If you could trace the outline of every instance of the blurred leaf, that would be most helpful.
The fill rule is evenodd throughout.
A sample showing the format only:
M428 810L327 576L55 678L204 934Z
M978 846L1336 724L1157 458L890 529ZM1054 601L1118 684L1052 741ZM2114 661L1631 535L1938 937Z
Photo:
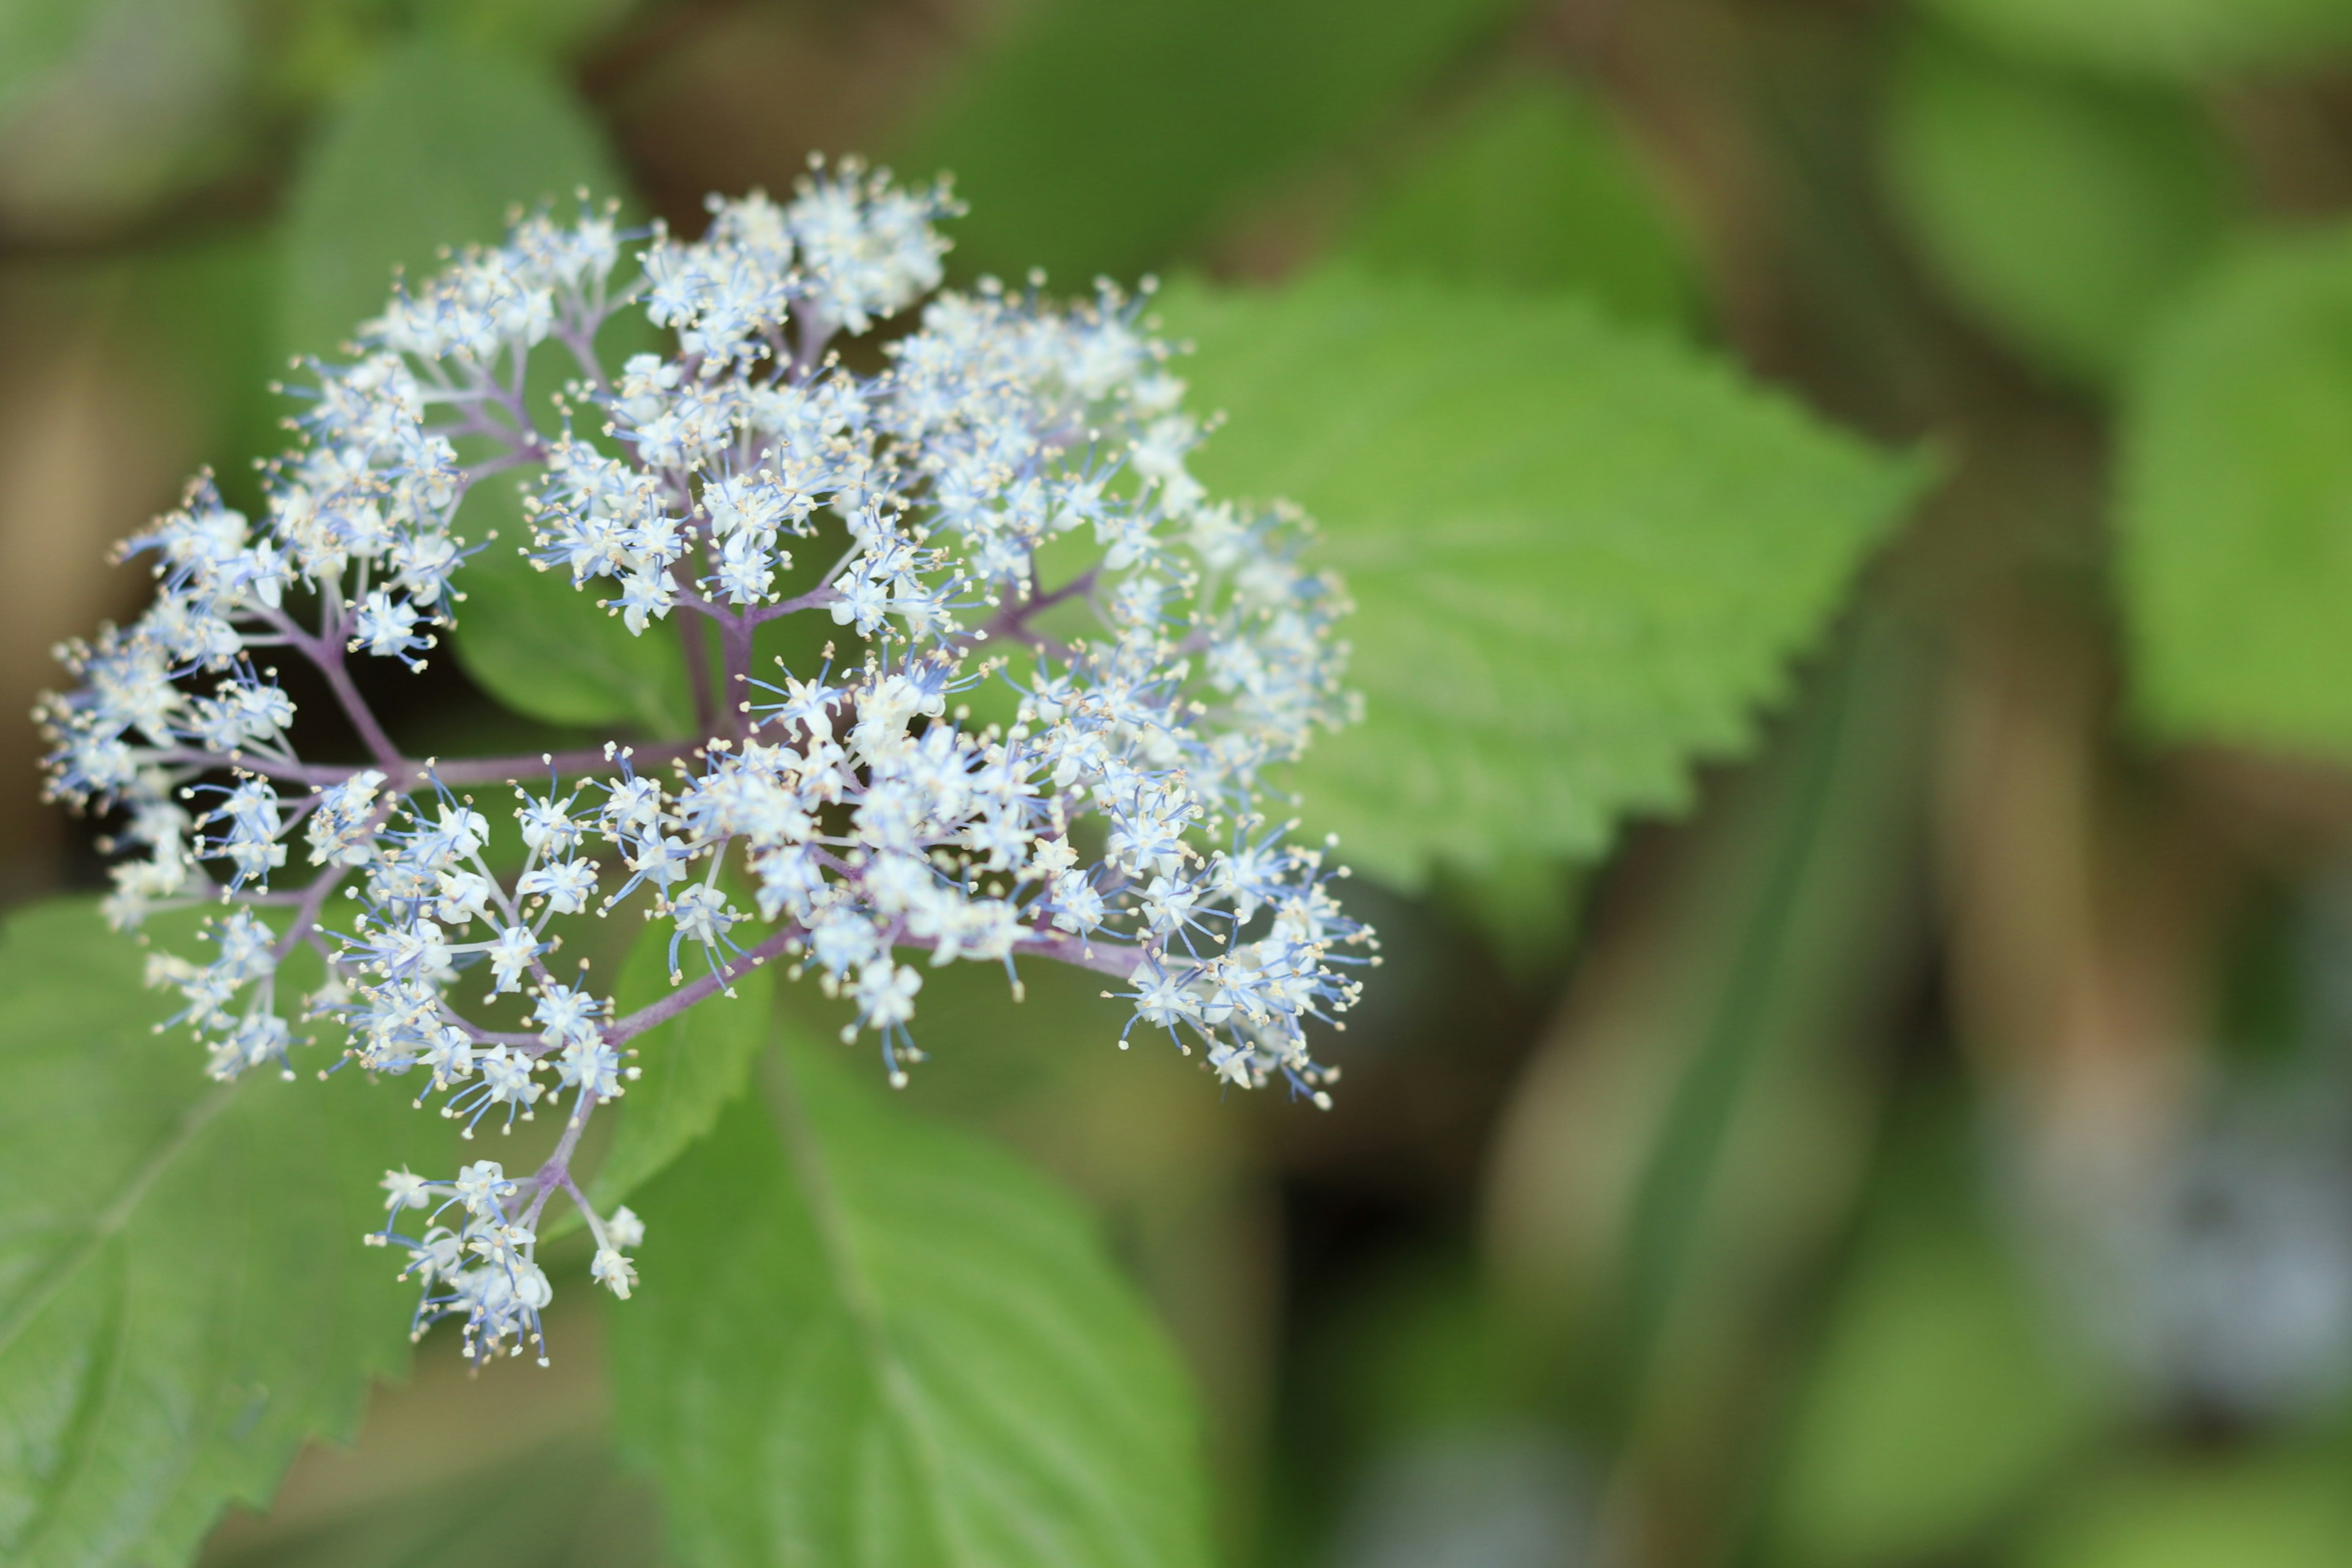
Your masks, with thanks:
M1460 1427L1420 1434L1381 1455L1360 1479L1328 1549L1316 1559L1335 1568L1427 1568L1433 1563L1465 1568L1552 1568L1591 1562L1599 1510L1590 1468L1560 1435L1522 1423L1486 1427Z
M1538 976L1570 952L1578 928L1580 900L1586 889L1588 868L1551 856L1503 857L1474 871L1440 868L1439 891L1475 924L1489 948L1515 979L1525 981Z
M2204 1462L2147 1463L2084 1489L2039 1528L2018 1557L2022 1568L2334 1568L2345 1560L2345 1542L2352 1536L2352 1503L2347 1503L2341 1453L2257 1452Z
M1618 132L1586 98L1555 79L1530 79L1481 95L1459 123L1377 193L1347 243L1346 254L1368 273L1582 298L1613 320L1677 329L1694 327L1698 295L1690 258ZM1579 867L1558 856L1505 858L1451 878L1452 890L1509 970L1522 978L1535 975L1570 946L1581 880Z
M602 1434L558 1440L520 1454L501 1453L456 1480L445 1479L353 1507L300 1531L272 1531L257 1542L213 1541L200 1568L642 1568L659 1562L657 1510L647 1488L621 1471ZM436 1439L461 1442L463 1435L435 1431ZM508 1388L507 1397L528 1399L531 1391Z
M693 721L687 672L676 619L652 624L641 637L599 605L613 591L608 579L575 587L565 571L541 571L520 552L530 536L520 499L523 480L507 473L483 481L467 496L457 515L460 536L489 542L457 575L455 584L465 595L453 636L457 660L473 680L506 707L553 724L588 727L624 722L652 737L681 736ZM519 471L535 477L536 466Z
M1969 1152L1957 1130L1914 1121L1890 1145L1901 1152L1883 1211L1865 1233L1802 1398L1775 1504L1775 1533L1790 1560L1824 1567L1943 1560L1963 1552L2084 1446L2102 1414L2012 1259L1978 1214Z
M1867 1052L1906 976L1920 919L1921 784L1927 756L1930 667L1919 631L1868 606L1773 748L1699 822L1653 851L1637 893L1582 953L1558 1028L1528 1063L1496 1137L1486 1227L1497 1278L1514 1311L1562 1360L1589 1425L1622 1441L1626 1473L1664 1479L1685 1505L1675 1529L1685 1542L1728 1528L1771 1416L1757 1405L1788 1350L1789 1303L1846 1221L1863 1180L1885 1073Z
M950 169L973 212L954 228L960 267L1017 277L1037 265L1073 283L1097 273L1129 274L1157 262L1244 196L1255 193L1384 113L1524 5L1524 0L1403 0L1370 9L1341 0L1043 0L980 60L940 118L914 139L900 165L916 173Z
M1985 39L2025 55L2123 73L2189 79L2263 67L2308 66L2314 54L2352 47L2352 0L1926 0L1931 9Z
M382 1218L377 1179L404 1158L430 1163L447 1141L445 1122L412 1110L409 1094L341 1072L324 1083L257 1072L229 1087L206 1080L194 1046L152 1031L177 1003L141 986L141 947L101 925L91 901L73 899L16 912L0 947L0 1556L16 1568L183 1562L226 1502L265 1500L306 1437L349 1439L370 1378L404 1364L414 1290L392 1280L397 1265L358 1240ZM155 921L159 939L187 938L196 921L185 915Z
M116 237L251 153L251 131L244 92L252 67L249 31L238 0L111 0L85 9L79 34L61 54L40 62L34 79L9 85L10 66L0 63L0 218L13 236L87 243ZM34 0L27 26L40 34L46 0ZM7 21L0 21L0 59L5 59Z
M580 50L611 30L635 7L637 0L417 0L414 13L418 23L470 47L531 55L560 57Z
M66 61L91 30L107 5L107 0L14 0L0 8L0 117L5 117L48 72Z
M1675 328L1691 326L1698 291L1687 251L1618 132L1586 98L1556 80L1534 79L1480 97L1462 122L1377 195L1351 235L1347 252L1370 271L1506 289L1580 295L1613 319Z
M275 108L309 116L333 107L366 79L394 37L391 9L394 0L344 0L339 4L301 4L275 7L261 84Z
M752 1059L774 1031L775 965L756 968L735 981L733 997L719 996L691 1007L635 1041L643 1075L608 1114L616 1113L614 1138L593 1183L594 1200L604 1213L712 1130L723 1106L741 1094ZM659 1000L670 993L669 940L676 929L667 922L652 922L632 948L616 981L616 1006L625 1015ZM701 958L689 942L679 954L688 973L698 973Z
M2119 485L2119 573L2138 710L2162 734L2352 756L2352 229L2271 244L2237 258L2197 291L2156 344L2125 414Z
M1020 959L1017 999L1001 965L964 962L929 968L925 953L901 952L901 962L925 965L915 1034L924 1053L903 1099L912 1109L1001 1142L1076 1193L1115 1239L1119 1261L1178 1343L1213 1418L1209 1436L1223 1523L1233 1526L1258 1500L1276 1352L1266 1314L1279 1268L1274 1179L1263 1167L1259 1118L1217 1089L1198 1053L1181 1055L1166 1037L1119 1044L1133 1005L1109 997L1099 973L1035 956ZM856 1017L848 997L826 998L814 977L778 984L786 1029L828 1042ZM881 1053L869 1032L849 1058L854 1073L878 1079ZM1270 1114L1297 1118L1301 1111L1270 1105ZM1409 973L1393 963L1382 974L1394 979Z
M566 204L582 186L599 197L625 193L625 183L585 108L555 79L522 64L468 51L450 40L427 37L389 54L330 121L305 158L289 197L289 260L282 338L295 352L325 353L383 310L395 268L428 275L443 248L499 240L509 212L547 200Z
M281 105L297 111L314 111L363 85L380 60L423 37L455 53L481 57L502 56L529 67L565 61L597 43L637 7L637 0L325 0L268 6L272 36L266 84Z
M337 116L306 161L290 200L285 339L304 351L321 351L383 310L395 264L429 274L442 247L499 239L509 211L549 198L563 204L582 186L601 197L625 191L588 112L554 79L517 63L468 53L449 40L426 37L389 57ZM685 721L687 679L675 629L665 624L638 637L561 573L541 573L516 552L530 537L518 498L520 480L510 473L478 484L459 514L459 533L476 542L497 535L460 573L457 657L470 677L511 709L558 724L631 722L650 732L670 733ZM603 345L608 359L634 352L650 328L627 314L605 330L628 341ZM561 375L542 389L535 379L530 405L541 407Z
M163 370L198 421L199 459L214 468L231 504L257 512L263 503L252 460L274 455L289 444L279 420L291 407L268 388L285 368L273 348L283 251L273 231L247 230L147 253L135 261L130 293L149 341L163 350Z
M1231 413L1196 463L1204 483L1235 496L1295 499L1323 528L1318 560L1344 573L1359 610L1345 626L1367 721L1317 741L1297 775L1313 826L1340 831L1355 866L1410 889L1441 859L1476 872L1511 856L1595 857L1626 812L1677 810L1688 802L1691 761L1737 752L1751 742L1751 709L1783 689L1785 661L1816 637L1867 552L1918 489L1923 468L1874 452L1694 351L1610 328L1580 303L1366 279L1334 272L1278 294L1176 289L1163 302L1170 331L1196 340L1194 405Z
M914 1121L875 1099L808 1046L764 1061L764 1094L736 1103L716 1131L643 1191L648 1230L638 1296L612 1320L620 1427L662 1479L675 1551L684 1563L959 1564L1197 1564L1209 1557L1194 1420L1181 1374L1156 1329L1105 1258L1085 1215L1018 1163L972 1137Z
M1904 53L1891 85L1884 163L1894 200L1930 267L1965 308L2057 375L2095 384L2110 384L2127 369L2152 322L2218 247L2233 205L2222 151L2192 101L2160 89L2123 86L2017 64L1924 30Z
M1619 132L1587 99L1554 79L1533 79L1483 94L1441 144L1427 151L1375 196L1348 240L1345 253L1372 273L1583 298L1613 320L1685 331L1694 326L1698 293L1690 258ZM1454 875L1454 892L1508 969L1521 978L1536 975L1570 945L1581 879L1578 868L1558 857L1513 857Z
M931 968L927 956L909 951L900 956L923 967L921 1045L926 1056L908 1093L929 1110L1002 1131L1002 1121L1054 1095L1077 1060L1107 1065L1104 1071L1133 1075L1136 1064L1158 1059L1159 1054L1118 1049L1132 1005L1105 998L1103 979L1093 972L1040 958L1025 957L1018 963L1022 999L1016 1003L1001 965L963 962ZM814 975L782 986L782 1005L791 1026L811 1038L830 1040L858 1017L853 998L825 995ZM1153 1100L1202 1083L1197 1062L1180 1058L1169 1071L1147 1068ZM861 1067L882 1071L881 1055L869 1035L859 1057Z
M1294 1402L1312 1418L1302 1444L1283 1458L1311 1493L1334 1494L1380 1453L1433 1432L1483 1430L1521 1425L1545 1414L1541 1389L1532 1386L1512 1357L1512 1338L1494 1308L1486 1280L1471 1258L1415 1254L1349 1291L1295 1353L1292 1375L1301 1387Z
M326 0L268 6L272 36L268 86L286 107L302 111L330 103L366 79L379 58L422 37L460 54L504 56L528 63L561 62L595 46L638 7L639 0Z
M1274 1455L1276 1528L1288 1541L1260 1560L1350 1568L1547 1568L1586 1562L1591 1539L1592 1469L1557 1427L1549 1386L1527 1375L1517 1338L1496 1311L1487 1282L1471 1257L1448 1253L1416 1253L1349 1289L1318 1313L1287 1358L1289 1415Z

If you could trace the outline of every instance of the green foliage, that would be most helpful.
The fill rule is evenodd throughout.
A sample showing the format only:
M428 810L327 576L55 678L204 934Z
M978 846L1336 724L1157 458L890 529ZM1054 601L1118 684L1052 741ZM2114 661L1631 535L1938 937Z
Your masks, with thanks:
M1742 775L1669 856L1650 859L1643 894L1579 957L1580 985L1517 1090L1496 1143L1486 1235L1509 1300L1570 1368L1585 1421L1606 1433L1632 1433L1665 1464L1718 1477L1747 1423L1738 1390L1785 1329L1788 1298L1849 1221L1876 1119L1882 1083L1864 1046L1891 1001L1889 981L1906 942L1922 825L1916 794L1932 739L1926 714L1933 671L1922 633L1878 610L1863 615L1759 766Z
M1717 1377L1742 1335L1756 1333L1769 1283L1820 1242L1851 1200L1880 1086L1853 1046L1889 999L1885 989L1898 946L1920 826L1916 801L1930 739L1919 720L1929 675L1919 632L1881 613L1866 615L1735 807L1685 869L1663 981L1613 1032L1618 1050L1643 1054L1664 1083L1615 1239L1614 1333L1601 1352L1630 1402L1685 1400Z
M2233 196L2222 152L2193 101L2162 88L2124 85L2015 62L1926 30L1903 53L1891 82L1884 163L1890 193L1927 261L1966 309L2059 376L2097 385L2113 383L2128 368L2154 320L2213 254L2230 220Z
M410 1109L408 1095L343 1071L324 1083L257 1073L226 1088L205 1079L194 1045L152 1034L173 1003L142 987L139 947L104 929L88 900L37 905L12 917L0 945L0 1557L19 1568L182 1562L226 1502L264 1502L303 1438L350 1436L369 1379L402 1366L414 1292L392 1280L398 1262L359 1243L383 1216L374 1184L388 1163L438 1160L446 1126ZM158 921L157 937L186 950L192 918Z
M718 997L698 1004L635 1040L642 1076L605 1114L615 1117L615 1133L593 1182L593 1195L601 1212L622 1200L712 1130L724 1105L742 1093L751 1061L774 1030L775 965L762 965L736 980L733 997ZM617 1011L624 1016L660 1000L671 991L668 947L673 927L663 921L651 925L633 947L620 972L615 989ZM680 961L688 973L699 973L702 956L688 944L681 949Z
M594 125L562 84L524 65L470 53L446 40L428 37L391 54L346 104L307 159L289 202L285 340L304 351L321 352L382 310L395 263L419 274L433 270L444 247L497 240L517 203L567 201L583 187L602 197L625 189ZM655 733L674 733L686 720L686 676L674 629L659 626L638 638L562 574L539 572L516 552L528 538L515 477L500 475L478 485L461 513L460 531L475 541L497 534L463 573L456 654L469 676L508 707L551 723L586 725L626 721ZM535 409L554 387L533 385ZM604 343L608 356L636 345Z
M274 232L257 230L236 232L143 255L133 265L130 290L142 330L154 333L163 374L176 383L185 404L202 419L198 448L233 505L257 511L263 502L252 465L255 458L272 455L288 444L280 421L290 406L268 389L284 367L274 349L276 301L283 258Z
M1990 41L2022 54L2125 74L2189 78L2260 67L2294 67L2308 63L2313 54L2352 48L2352 0L1925 0L1934 11Z
M1371 271L1497 288L1580 295L1613 319L1683 329L1692 323L1697 291L1687 251L1614 126L1584 97L1557 80L1532 78L1478 99L1443 141L1424 153L1376 195L1350 235L1346 252Z
M282 338L297 352L321 353L348 339L358 323L381 312L396 268L422 275L435 269L443 248L498 239L512 209L543 200L568 202L581 186L602 197L625 188L598 130L562 84L538 71L427 37L388 54L329 123L305 160L289 198L289 262Z
M0 115L6 115L52 69L65 62L80 45L105 9L104 0L16 0L0 7Z
M1539 1419L1546 1413L1538 1390L1521 1375L1483 1277L1463 1258L1416 1256L1358 1292L1327 1339L1307 1348L1301 1373L1326 1408L1318 1447L1329 1451L1296 1456L1302 1467L1323 1472L1336 1458L1356 1459L1427 1433Z
M637 6L637 0L300 0L271 6L267 25L272 47L266 63L268 91L288 108L309 111L331 105L370 77L381 58L425 37L437 49L535 64L562 63L588 50L611 35Z
M2155 346L2123 419L2119 510L2119 573L2137 710L2162 735L2352 756L2352 231L2339 229L2273 244L2238 256L2199 290Z
M1582 299L1611 319L1687 331L1696 325L1699 293L1693 261L1618 130L1594 103L1557 78L1528 78L1481 94L1444 136L1378 190L1349 237L1343 252L1370 273ZM1567 950L1572 940L1579 868L1559 856L1531 855L1496 860L1451 880L1448 889L1515 975L1531 978Z
M1515 981L1534 981L1563 958L1574 943L1591 868L1589 863L1572 862L1558 856L1528 856L1495 859L1470 875L1439 875L1438 898L1473 923L1489 949Z
M1107 1262L1086 1218L1023 1167L971 1137L908 1120L803 1046L763 1063L763 1093L736 1103L713 1134L644 1189L646 1289L614 1319L614 1361L621 1427L661 1479L677 1554L686 1564L816 1563L859 1568L1200 1564L1209 1558L1194 1421L1181 1371L1148 1318Z
M362 1497L304 1527L272 1529L249 1544L226 1531L208 1543L201 1568L643 1568L660 1563L657 1515L647 1489L625 1472L598 1435L579 1434L518 1452L501 1452L427 1482ZM437 1454L465 1440L461 1412L431 1408L404 1413L431 1433ZM520 1378L545 1379L538 1368L516 1369ZM501 1386L501 1396L520 1400L529 1394Z
M444 32L466 46L535 56L560 56L579 50L612 30L634 7L637 0L416 0L415 16L425 26Z
M1154 263L1221 215L1394 108L1413 89L1518 9L1523 0L1413 0L1369 10L1343 0L1185 0L1173 4L1051 0L1038 5L982 59L947 107L899 161L909 171L952 170L973 212L955 228L959 267L1015 276L1044 266L1069 288L1098 271L1125 276Z
M457 658L468 676L504 706L553 724L581 726L628 723L649 736L680 737L693 721L678 626L668 620L652 625L639 637L598 605L612 589L608 580L574 587L566 571L541 571L519 551L530 539L518 481L503 474L478 484L459 511L460 530L470 539L490 539L457 580L465 595L454 637Z
M2344 1560L2346 1540L2352 1535L2352 1506L2347 1503L2341 1452L2256 1449L2216 1463L2143 1462L2083 1488L2034 1532L2017 1560L2022 1568L2331 1568Z
M1171 333L1194 340L1195 405L1232 414L1196 462L1202 480L1225 494L1296 500L1322 525L1320 560L1342 571L1357 603L1350 680L1366 697L1366 722L1318 740L1297 776L1313 827L1341 831L1352 864L1410 889L1441 858L1477 871L1509 855L1595 856L1626 812L1677 810L1688 802L1688 763L1745 747L1753 707L1782 690L1786 660L1815 638L1865 553L1916 489L1923 471L1833 432L1692 350L1611 328L1580 303L1368 279L1335 272L1278 294L1172 291L1162 309Z
M248 65L248 45L239 0L109 0L60 7L49 0L14 0L0 8L0 199L13 239L101 240L146 223L159 209L186 198L248 157L252 140L237 121L236 99Z
M1944 1559L1983 1537L2095 1432L2101 1415L2088 1385L2011 1255L1977 1213L1969 1191L1974 1178L1964 1141L1945 1128L1920 1138L1905 1139L1932 1150L1933 1163L1912 1159L1866 1237L1831 1318L1826 1339L1800 1411L1777 1507L1776 1531L1788 1560L1828 1567Z

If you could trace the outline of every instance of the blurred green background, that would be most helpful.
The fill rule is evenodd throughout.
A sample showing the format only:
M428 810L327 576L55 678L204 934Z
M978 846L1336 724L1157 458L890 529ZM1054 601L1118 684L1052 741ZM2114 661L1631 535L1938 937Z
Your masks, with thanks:
M1328 263L1473 286L1536 311L1572 296L1632 331L1702 345L1850 428L1929 455L1938 481L1757 730L1600 850L1457 858L1426 887L1354 886L1390 956L1344 1040L1336 1111L1217 1096L1171 1058L1115 1053L1088 984L1039 984L1016 1014L990 976L944 972L926 993L924 1106L1007 1138L1088 1197L1181 1346L1207 1404L1225 1558L1265 1568L1771 1564L1771 1568L2321 1568L2352 1560L2352 0L0 0L0 889L12 900L98 878L87 830L38 803L30 708L56 640L132 608L144 582L105 553L208 462L235 499L279 436L268 384L292 353L330 347L415 254L410 210L459 195L482 215L583 178L692 230L706 192L787 187L814 151L953 171L973 213L952 227L959 274L1172 275L1271 284ZM206 1550L215 1566L657 1563L658 1502L614 1456L598 1356L566 1352L549 1374L467 1379L448 1354L377 1394L355 1450L306 1453L267 1515L233 1514ZM455 668L436 668L394 720L453 749L496 720ZM439 184L422 195L367 165L386 137L430 147ZM584 1352L598 1315L574 1305L551 1331Z

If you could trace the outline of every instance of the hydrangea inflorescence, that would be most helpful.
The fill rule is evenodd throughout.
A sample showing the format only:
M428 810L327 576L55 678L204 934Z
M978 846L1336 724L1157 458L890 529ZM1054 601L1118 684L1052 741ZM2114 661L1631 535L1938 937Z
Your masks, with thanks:
M408 1078L448 1116L509 1127L549 1093L570 1107L555 1152L526 1179L480 1161L444 1182L393 1172L382 1242L404 1247L425 1289L415 1325L460 1315L475 1357L536 1345L549 1284L533 1258L543 1209L559 1189L582 1210L597 1240L593 1277L625 1297L636 1219L594 1213L570 1168L583 1126L635 1077L631 1040L761 964L782 961L849 999L901 1085L921 975L900 953L1002 963L1038 954L1115 976L1136 1013L1240 1086L1276 1078L1328 1104L1301 1026L1351 1005L1371 934L1336 906L1323 848L1295 847L1261 809L1264 772L1347 716L1338 583L1301 563L1308 531L1292 511L1212 502L1184 464L1203 433L1133 298L1107 283L1070 308L994 284L939 293L948 190L905 191L851 162L813 171L791 202L717 200L701 240L620 232L611 207L521 219L500 247L469 251L367 325L347 363L309 363L300 447L265 469L268 515L257 527L204 480L125 553L152 557L162 592L137 622L63 650L80 688L44 700L53 794L124 817L109 918L129 929L157 907L219 900L204 953L153 955L150 979L179 988L215 1078L288 1059L297 1017L336 1021L369 1074ZM647 637L677 623L698 680L694 742L529 757L412 760L393 742L351 678L353 655L417 667L459 613L466 558L497 543L452 532L468 487L525 465L538 469L529 553ZM559 922L627 907L669 925L670 994L624 1016L586 970L558 971ZM362 765L303 762L288 739L296 707L265 660L280 648L317 667L369 755ZM837 640L811 668L753 668L756 628L794 614L829 618ZM675 335L677 353L599 363L599 328L633 307ZM834 348L929 295L919 321L859 375ZM493 865L491 825L467 786L509 785L522 861ZM574 380L543 410L523 393L532 352L561 355ZM278 994L279 964L305 946L325 962L324 986L298 999ZM1009 722L976 724L960 693L1007 682ZM518 1012L494 1030L459 1010L477 992ZM614 280L630 239L644 239L635 277ZM1040 581L1045 556L1075 563L1060 581ZM285 888L290 852L319 871ZM713 631L725 684L708 678Z

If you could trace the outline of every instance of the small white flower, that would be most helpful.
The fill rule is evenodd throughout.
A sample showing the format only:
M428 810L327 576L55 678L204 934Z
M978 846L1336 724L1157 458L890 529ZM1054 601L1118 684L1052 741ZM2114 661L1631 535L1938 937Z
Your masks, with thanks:
M612 1247L598 1249L591 1264L591 1279L609 1289L616 1298L627 1300L636 1280L636 1272L632 1260Z
M399 1171L388 1172L381 1184L388 1194L386 1205L388 1210L395 1213L404 1208L421 1208L428 1205L430 1184L424 1178L415 1175L404 1168Z
M457 1196L472 1215L486 1217L499 1215L499 1200L516 1190L516 1184L506 1179L500 1163L482 1160L462 1167L454 1184Z

